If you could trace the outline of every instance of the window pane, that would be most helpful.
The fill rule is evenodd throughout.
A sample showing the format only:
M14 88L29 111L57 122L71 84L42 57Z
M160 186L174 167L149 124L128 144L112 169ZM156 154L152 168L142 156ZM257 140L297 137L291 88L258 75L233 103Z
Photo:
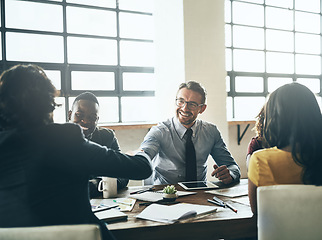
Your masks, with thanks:
M308 78L299 78L298 77L297 82L304 85L310 89L313 93L319 93L320 91L320 79Z
M129 73L125 72L127 73L123 73L123 90L128 91L155 91L156 89L156 84L155 77L154 73Z
M235 103L235 118L238 119L242 119L246 120L253 119L257 116L265 102L265 97L235 97L234 101Z
M321 74L321 59L319 56L315 56L307 55L296 54L296 73L299 74L306 74L317 75Z
M231 21L231 4L230 0L225 0L225 21L226 23L230 23Z
M135 122L148 121L148 122L157 120L155 118L155 98L153 97L124 97L121 99L122 105L122 115L123 119L121 119L125 122ZM149 109L149 111L146 110Z
M264 26L264 10L263 6L261 6L250 4L237 2L233 2L233 22L235 23L248 25L257 26Z
M225 46L227 47L231 47L231 26L227 24L225 26Z
M119 15L120 19L120 37L125 38L146 39L150 39L150 40L154 39L154 25L153 16L149 15L136 14L128 13L123 13L121 11Z
M244 48L257 49L264 49L264 31L263 29L247 27L235 26L233 28L233 38L234 42L233 43L234 47Z
M237 71L258 72L263 72L264 70L264 52L260 51L256 51L238 50L234 50L234 70Z
M117 65L117 44L115 40L101 39L80 38L74 37L68 37L67 39L68 45L68 62L71 63L88 64L111 65Z
M242 0L240 1L253 3L263 4L264 2L264 0Z
M301 10L306 11L319 13L320 11L320 0L311 0L307 1L303 0L295 0L295 9L297 10Z
M293 14L291 10L281 9L277 8L267 7L266 10L266 26L270 28L274 28L288 30L293 30Z
M230 77L228 76L226 76L226 92L229 92L230 90Z
M265 3L267 5L276 6L292 9L293 7L293 0L266 0Z
M266 46L267 50L284 51L289 52L293 52L294 50L294 40L293 33L291 32L282 31L274 30L266 30Z
M270 93L272 92L278 88L284 85L292 82L292 79L290 78L283 78L269 77L268 80L268 92Z
M317 14L313 14L301 12L295 12L295 30L298 31L314 33L320 33L320 16Z
M153 12L154 6L153 1L149 0L118 0L119 4L119 8L123 10L128 10L145 12L149 12L149 13Z
M108 11L104 10L88 9L76 7L67 7L67 31L70 33L86 34L93 35L109 36L116 37L116 12Z
M72 90L115 90L115 85L114 72L94 72L76 71L72 71L71 74L71 84Z
M230 49L226 49L225 59L226 61L225 60L226 64L226 71L231 71L232 69L232 50Z
M59 32L63 32L63 15L62 6L51 4L46 4L24 1L20 1L6 0L6 28L16 28L34 30L38 30Z
M48 78L50 79L57 90L61 90L61 72L57 70L45 70L45 72Z
M31 34L17 33L7 32L6 36L7 36L6 42L7 46L7 60L18 61L44 62L57 63L63 63L63 37L59 36L44 35L36 34Z
M72 3L83 4L91 6L107 7L112 8L116 8L116 0L66 0L67 3Z
M53 113L53 118L55 123L65 123L66 121L65 104L65 98L61 97L57 97L56 96L55 101L57 104L61 104L61 106L55 108L54 112Z
M264 91L263 78L259 77L235 77L235 88L236 92L262 92Z
M227 120L231 120L233 119L233 115L232 111L233 109L232 102L232 97L228 97L226 98L227 114Z
M269 52L266 54L267 58L267 72L274 73L294 73L294 61L293 54L283 53L277 53Z
M320 36L318 35L307 34L299 33L295 33L295 48L296 52L305 53L319 54L320 52Z
M99 123L114 123L119 122L118 100L118 98L116 97L98 97L99 105L100 105L99 116Z
M143 66L150 67L154 66L154 47L153 43L143 42L121 41L120 42L120 49L121 55L120 59L122 67L123 66Z

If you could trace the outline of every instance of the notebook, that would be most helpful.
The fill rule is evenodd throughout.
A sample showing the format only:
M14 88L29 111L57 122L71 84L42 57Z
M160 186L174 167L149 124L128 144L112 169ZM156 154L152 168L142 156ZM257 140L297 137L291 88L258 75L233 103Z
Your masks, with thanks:
M169 206L167 205L156 204L154 203L147 207L139 214L135 217L142 219L161 222L168 223L173 223L198 215L214 212L218 209L213 206L193 204L181 203L174 205Z
M132 198L137 199L142 201L155 202L159 201L163 199L163 194L162 190L160 191L152 192L150 191L138 194L135 194L129 196ZM179 197L196 194L196 192L181 191L177 191L177 193L178 197Z
M119 210L114 209L110 209L108 210L102 211L94 213L97 218L104 221L109 223L112 222L123 220L127 220L128 216L128 215L123 212L122 212Z

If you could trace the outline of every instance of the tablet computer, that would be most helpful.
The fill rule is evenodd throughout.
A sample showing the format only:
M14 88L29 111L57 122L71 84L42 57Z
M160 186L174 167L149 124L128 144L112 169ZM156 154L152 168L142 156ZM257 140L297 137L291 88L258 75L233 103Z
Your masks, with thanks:
M186 190L190 190L207 189L211 189L218 188L220 187L208 181L192 181L190 182L179 182L178 184Z

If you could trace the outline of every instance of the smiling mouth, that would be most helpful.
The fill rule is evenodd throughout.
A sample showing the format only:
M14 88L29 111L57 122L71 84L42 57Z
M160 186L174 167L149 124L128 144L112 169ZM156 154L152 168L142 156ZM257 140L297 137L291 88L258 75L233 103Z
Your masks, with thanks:
M82 129L86 131L90 129L89 128L81 126L80 126Z
M185 113L181 111L180 110L179 114L184 117L189 117L193 114L189 113Z

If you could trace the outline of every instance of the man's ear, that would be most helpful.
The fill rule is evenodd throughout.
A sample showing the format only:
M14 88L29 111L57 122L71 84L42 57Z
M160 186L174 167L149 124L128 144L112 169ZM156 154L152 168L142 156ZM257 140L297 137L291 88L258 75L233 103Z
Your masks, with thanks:
M68 112L68 119L70 122L71 118L72 112L70 109Z
M206 109L207 105L205 104L201 107L201 111L200 109L199 114L202 114Z

